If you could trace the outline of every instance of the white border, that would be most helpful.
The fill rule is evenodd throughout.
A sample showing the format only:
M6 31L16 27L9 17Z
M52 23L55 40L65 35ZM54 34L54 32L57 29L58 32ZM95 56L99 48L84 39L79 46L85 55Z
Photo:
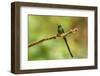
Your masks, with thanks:
M35 69L50 68L54 68L67 67L82 66L94 65L94 11L84 10L80 10L66 9L48 8L32 7L21 7L20 10L20 19L21 17L20 22L20 40L21 44L20 49L20 68L21 70L30 69ZM26 60L28 59L28 14L44 15L53 15L68 16L73 16L88 17L88 58L86 59L79 59L63 60L50 60L34 61L30 61Z

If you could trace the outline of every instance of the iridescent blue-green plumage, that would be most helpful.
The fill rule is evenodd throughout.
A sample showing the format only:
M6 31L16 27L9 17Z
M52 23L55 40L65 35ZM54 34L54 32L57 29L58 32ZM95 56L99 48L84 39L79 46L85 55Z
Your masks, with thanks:
M61 25L58 25L58 32L59 34L64 33L64 30Z
M63 38L65 42L69 52L72 58L73 58L73 54L72 54L68 44L67 41L66 37L63 37ZM58 25L58 34L60 34L64 33L64 30L62 26L60 25Z

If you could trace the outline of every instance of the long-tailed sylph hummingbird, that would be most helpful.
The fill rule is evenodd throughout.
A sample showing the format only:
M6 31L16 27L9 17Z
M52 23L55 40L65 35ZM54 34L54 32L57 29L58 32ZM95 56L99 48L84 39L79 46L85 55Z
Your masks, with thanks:
M73 55L68 44L66 37L63 37L63 38L65 42L69 52L72 58L73 58ZM64 30L62 26L60 25L58 25L58 34L60 34L64 33Z

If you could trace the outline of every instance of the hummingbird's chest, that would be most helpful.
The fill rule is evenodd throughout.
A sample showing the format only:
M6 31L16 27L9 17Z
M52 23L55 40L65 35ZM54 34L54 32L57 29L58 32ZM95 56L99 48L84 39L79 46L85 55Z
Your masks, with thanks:
M64 33L64 31L62 27L58 28L58 33Z

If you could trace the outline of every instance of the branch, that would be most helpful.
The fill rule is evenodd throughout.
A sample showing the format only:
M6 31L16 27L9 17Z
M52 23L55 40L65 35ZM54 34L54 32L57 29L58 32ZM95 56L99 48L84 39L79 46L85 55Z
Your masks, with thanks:
M59 37L64 37L72 33L76 33L74 32L78 31L78 28L73 28L75 29L71 29L70 31L60 34L55 35L41 39L37 41L33 41L27 45L29 46L27 47L30 47L40 43L48 40L55 39Z

